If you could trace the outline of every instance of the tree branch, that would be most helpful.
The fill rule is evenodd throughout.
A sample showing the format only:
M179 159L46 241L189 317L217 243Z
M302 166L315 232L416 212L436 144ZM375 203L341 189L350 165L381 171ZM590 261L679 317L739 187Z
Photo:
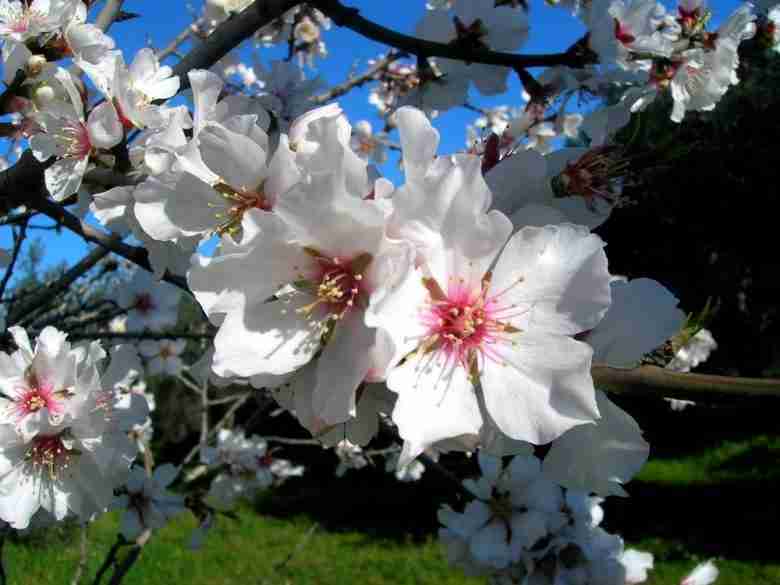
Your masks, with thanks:
M95 243L149 271L153 270L148 257L148 253L144 248L130 245L123 242L114 235L111 235L96 229L69 212L59 205L40 194L37 200L31 205L47 216L57 221L86 240ZM162 279L176 286L185 291L189 292L185 278L165 272Z
M256 2L237 15L232 17L218 26L203 42L191 50L173 69L174 75L179 75L181 79L181 89L189 88L189 81L186 74L189 70L200 69L208 69L245 40L249 38L258 30L281 16L288 10L299 4L299 0L256 0Z
M596 364L591 371L596 387L613 393L640 396L666 397L710 402L719 399L733 399L751 397L780 398L780 379L746 378L690 373L681 373L655 366L647 365L631 369L620 369Z
M11 259L5 270L5 273L0 284L0 299L4 294L7 286L13 273L14 268L20 253L26 234L29 218L22 220L18 234L15 233L14 242L14 247Z
M94 23L96 27L105 32L109 29L120 13L124 0L106 0L106 3L101 11L98 15Z
M314 104L321 105L344 95L353 89L362 85L376 78L376 76L397 60L408 55L402 52L393 51L378 61L361 75L355 76L338 85L334 86L328 91L311 99Z
M499 52L430 41L406 35L380 25L361 16L358 9L345 6L338 0L314 0L309 2L328 16L339 26L346 27L363 36L386 45L414 54L426 57L439 57L467 62L503 66L514 68L545 67L564 65L572 67L581 67L584 63L583 57L573 50L552 54L529 54L525 55Z
M11 325L33 316L36 311L69 287L74 282L95 266L98 262L108 255L109 250L99 247L94 249L80 261L64 273L60 278L45 285L36 292L32 293L28 299L10 313L8 319L8 324Z
M176 52L180 45L189 39L192 34L197 34L204 22L204 18L199 18L182 30L167 46L156 53L157 59L161 61Z
M90 339L99 339L103 338L110 339L133 340L143 340L147 339L152 340L178 339L199 340L207 339L208 340L213 339L215 333L204 333L178 332L174 331L170 332L149 332L145 331L137 332L128 332L96 331L98 332L77 333L69 333L68 337L71 341Z

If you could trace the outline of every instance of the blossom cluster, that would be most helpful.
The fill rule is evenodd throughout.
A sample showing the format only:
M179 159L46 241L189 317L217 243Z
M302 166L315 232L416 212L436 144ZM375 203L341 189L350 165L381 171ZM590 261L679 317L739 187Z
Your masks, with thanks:
M5 403L0 411L0 517L14 528L26 528L35 515L58 520L73 516L85 521L104 511L113 502L114 490L125 482L137 450L128 437L128 431L147 417L148 408L143 396L136 394L123 398L116 388L123 374L114 361L104 370L101 363L106 356L99 343L72 347L64 334L51 327L44 328L33 347L24 329L13 327L10 331L18 348L13 354L0 353L0 382Z
M527 106L489 109L470 131L467 153L438 154L440 135L429 119L435 111L463 105L472 86L484 97L507 92L509 68L444 58L392 63L378 72L371 100L388 120L376 134L367 120L352 126L337 103L313 109L311 99L325 84L288 60L265 65L225 59L213 70L194 69L182 80L148 48L126 61L112 39L87 20L83 0L0 0L4 77L13 91L5 106L45 171L47 192L59 203L81 202L112 233L136 238L147 250L153 274L138 271L116 291L114 302L126 314L112 324L116 333L168 332L178 322L179 291L157 279L180 274L216 333L212 346L189 371L205 387L232 384L265 390L340 459L336 474L369 465L364 448L384 426L393 426L404 445L387 460L400 481L418 479L425 468L417 458L455 451L478 452L483 478L466 484L474 498L461 513L445 507L439 514L451 563L501 583L640 583L653 560L601 529L601 497L627 495L623 487L642 467L650 451L637 422L594 385L593 364L629 369L677 334L686 320L673 294L655 280L610 274L604 240L592 232L629 201L631 162L614 135L641 109L662 94L672 97L672 119L679 123L688 111L710 111L738 78L740 43L755 36L768 47L778 46L778 7L744 5L714 31L706 30L711 15L702 0L684 0L672 14L654 0L600 0L560 3L573 9L587 28L582 68L552 67L527 86ZM87 520L110 505L117 489L125 539L136 539L185 509L184 497L168 490L181 471L170 463L152 470L150 452L152 395L145 392L144 374L180 376L186 368L184 339L149 339L112 348L107 369L101 345L71 346L62 332L46 327L33 347L23 329L11 328L18 351L0 355L0 383L7 408L0 415L0 519L23 529L40 509L59 520L71 515ZM199 473L209 475L202 529L239 500L304 471L276 454L263 438L221 428L211 448L202 432ZM415 34L462 50L513 52L524 46L530 30L521 2L430 1ZM302 4L257 33L258 43L288 43L304 64L327 53L320 35L330 22L318 9ZM668 368L685 372L705 358L716 344L704 329L676 354ZM248 0L208 0L204 17L208 29L248 8ZM621 94L615 104L585 113L567 110L578 91L603 97L617 86ZM403 180L396 186L375 167L388 161L389 130L397 129ZM117 187L85 189L85 175L94 169L122 174ZM167 104L185 82L191 89L191 106ZM531 445L550 445L543 460L534 457ZM139 451L147 456L145 467L130 467ZM563 137L579 145L556 148ZM55 64L69 56L75 69ZM242 93L225 81L237 77Z

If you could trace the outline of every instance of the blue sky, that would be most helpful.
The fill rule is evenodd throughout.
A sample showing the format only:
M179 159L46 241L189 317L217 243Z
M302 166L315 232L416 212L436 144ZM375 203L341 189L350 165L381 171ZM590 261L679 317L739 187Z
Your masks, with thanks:
M136 51L144 46L163 47L193 19L193 11L199 12L203 0L188 1L184 0L125 0L125 10L143 15L139 18L115 24L110 31L129 62ZM368 60L385 51L386 47L361 37L349 30L332 27L324 36L330 56L316 62L317 69L308 73L322 75L331 85L343 81L351 70L362 71ZM530 16L531 36L521 52L536 53L561 51L583 34L584 30L579 21L564 10L548 7L540 0L530 0L531 8ZM391 28L411 34L424 9L424 0L344 0L348 4L360 8L364 16ZM66 260L74 263L88 251L88 245L65 229L60 236L50 231L33 231L34 237L42 238L47 248L46 265ZM442 135L441 152L453 152L464 148L465 126L477 116L462 108L456 108L437 118L434 123ZM352 123L362 119L368 120L376 127L381 126L381 121L367 100L368 89L355 90L339 100ZM473 103L485 106L501 104L521 105L520 87L514 76L510 76L510 90L506 95L490 99L473 96ZM736 0L716 0L710 3L714 10L716 24L739 4ZM260 56L264 62L281 57L286 49L262 49ZM12 241L11 230L3 227L0 231L0 247L9 248ZM51 224L47 219L35 219L34 224ZM394 180L398 175L392 168L386 173Z

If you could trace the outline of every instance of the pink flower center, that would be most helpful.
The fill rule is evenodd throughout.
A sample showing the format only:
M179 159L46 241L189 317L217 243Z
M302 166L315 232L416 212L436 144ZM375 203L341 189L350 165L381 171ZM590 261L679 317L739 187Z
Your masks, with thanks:
M629 45L635 42L636 38L631 32L628 26L622 23L618 19L614 19L615 22L614 27L614 35L617 40L624 45Z
M567 163L563 171L553 179L552 185L556 197L561 198L573 196L578 196L584 198L587 208L591 211L596 211L596 200L601 199L611 205L615 205L620 201L617 191L619 182L628 170L629 162L619 156L618 152L613 147L597 147L588 151L577 160Z
M64 126L59 137L63 145L64 151L62 155L67 158L82 159L90 155L92 151L92 146L88 131L85 125L78 121L72 121Z
M341 319L353 307L358 303L365 288L363 277L364 272L372 260L372 256L368 254L360 254L349 260L337 257L324 256L314 249L306 248L306 252L314 257L317 267L317 273L313 279L304 281L304 288L315 295L315 300L311 303L296 310L306 315L312 315L316 308L324 308L327 314L322 327L326 329L334 321Z
M488 272L479 290L466 285L462 279L451 278L446 295L434 279L427 278L423 281L430 294L429 303L421 315L422 323L428 329L419 348L425 353L432 351L442 351L448 363L455 361L475 375L486 359L502 363L502 357L494 350L497 343L511 343L508 335L520 331L506 321L517 315L515 304L508 304L500 299L506 292L521 282L521 277L507 289L496 294L488 294L491 276Z
M19 419L36 412L44 408L48 409L50 413L55 414L62 412L63 406L56 398L53 386L48 383L35 382L33 386L28 388L20 388L18 392L14 407L16 414Z
M241 230L241 222L245 213L251 209L259 209L271 212L273 205L272 200L264 193L263 184L251 189L246 187L237 189L225 183L218 183L213 187L225 200L228 207L215 215L219 221L215 229L216 233L220 235L227 234L235 234Z
M150 313L157 308L155 303L150 293L141 293L136 296L136 301L133 307L134 309L143 314L146 315Z
M35 472L46 471L51 480L60 479L70 465L74 453L65 446L60 435L42 436L38 435L32 440L31 446L27 452L26 457L27 461L31 464Z

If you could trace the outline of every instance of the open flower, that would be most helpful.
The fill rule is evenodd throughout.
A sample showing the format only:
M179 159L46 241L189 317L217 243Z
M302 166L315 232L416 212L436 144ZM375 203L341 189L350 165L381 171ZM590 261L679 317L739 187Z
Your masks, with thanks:
M170 464L158 466L150 478L142 466L133 467L125 487L126 492L119 497L118 507L125 509L120 524L120 532L128 541L132 541L139 537L145 530L156 530L162 528L170 518L185 511L184 497L165 490L175 479L179 471L176 467Z
M582 227L566 224L540 228L526 227L509 239L513 226L500 211L486 212L492 195L483 181L479 157L458 157L450 168L434 160L425 175L414 153L404 153L404 166L413 170L409 183L394 196L393 232L411 239L418 246L417 268L368 312L367 321L387 332L393 340L398 366L390 371L386 385L399 396L392 416L406 442L404 455L411 459L435 441L478 432L483 423L476 393L480 390L490 419L484 424L494 424L509 437L538 444L551 441L569 428L598 417L590 371L591 349L571 336L596 326L610 304L609 280L602 241ZM403 145L410 136L424 136L427 122L408 110L398 113ZM430 157L428 148L420 150L420 157Z
M374 329L364 323L364 314L372 295L381 293L394 276L384 272L384 268L393 266L376 260L386 251L404 247L390 244L384 235L385 213L380 202L353 197L346 189L344 172L315 175L310 182L298 184L277 206L273 214L250 210L247 217L256 225L245 227L247 235L239 247L223 240L222 253L211 259L199 257L188 274L190 287L204 310L220 328L215 338L214 371L220 376L280 376L296 371L317 357L317 372L313 398L315 413L328 424L342 422L355 414L355 391L372 369L383 372L381 344Z
M137 408L123 410L115 408L118 397L111 390L103 391L98 364L105 354L97 343L85 348L71 348L64 334L50 327L42 332L33 348L25 332L19 328L12 328L11 332L19 348L12 356L0 353L0 378L6 403L0 423L0 517L18 530L27 527L33 515L42 507L59 521L72 513L84 521L107 508L113 497L113 488L123 482L136 451L125 432L125 428L148 413L141 402L136 403Z
M38 160L43 162L54 156L57 160L45 170L46 187L53 198L59 201L76 192L80 186L91 156L99 150L109 149L118 144L125 133L112 102L104 102L94 107L86 119L84 115L84 104L69 72L60 68L54 76L65 88L71 100L70 107L60 111L43 110L35 114L35 119L44 131L32 136L30 143L33 153Z

